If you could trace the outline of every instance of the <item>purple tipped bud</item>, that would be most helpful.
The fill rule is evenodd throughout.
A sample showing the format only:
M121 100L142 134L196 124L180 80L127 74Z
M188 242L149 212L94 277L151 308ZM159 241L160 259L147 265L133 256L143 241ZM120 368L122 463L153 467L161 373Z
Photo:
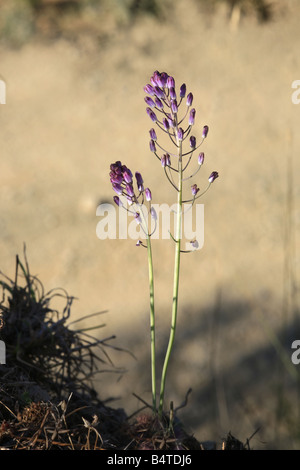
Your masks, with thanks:
M140 246L143 245L142 241L140 240L138 240L136 244L136 246Z
M120 207L124 206L123 205L122 201L120 200L119 196L114 196L113 199L116 205Z
M128 169L124 171L123 176L126 183L132 183L132 174L130 170Z
M194 107L193 109L191 109L189 116L189 125L194 125L195 119L195 117L196 111Z
M183 139L184 132L182 128L180 127L178 130L178 138L181 142Z
M191 186L192 195L195 196L196 196L197 192L198 194L199 189L196 184L195 184Z
M153 96L155 93L153 86L152 86L149 84L147 84L144 88L145 93L149 94L149 95Z
M217 171L213 171L210 176L208 180L210 184L211 183L212 183L215 179L219 177L219 175Z
M158 71L155 71L153 74L153 75L150 79L151 84L154 86L158 85L158 81L160 74Z
M151 214L151 216L156 222L157 218L157 214L154 208L153 207L152 205L150 212Z
M187 96L187 106L191 106L193 101L193 94L191 93L190 92Z
M206 138L209 130L209 127L206 125L203 127L202 136L203 139Z
M169 77L167 73L166 72L162 72L160 75L160 77L161 85L159 86L165 87L167 84L168 77Z
M194 149L196 146L196 138L193 136L191 136L190 139L190 147Z
M186 85L184 84L182 84L180 88L180 98L184 98L186 94Z
M154 141L152 140L150 140L150 145L149 143L150 149L151 152L156 152L156 146Z
M145 195L146 199L148 202L152 200L152 196L151 192L149 188L146 188L145 191Z
M155 130L156 129L151 128L153 129L150 129L149 133L152 140L156 141L157 140L157 136Z
M172 100L176 100L177 96L176 93L175 88L171 87L170 90L170 99Z
M154 87L155 95L159 98L163 98L161 99L165 98L165 95L163 90L162 90L157 86Z
M166 131L168 131L170 127L169 121L165 118L163 120L163 125Z
M111 183L120 184L123 182L123 176L121 175L117 175L119 174L112 173L111 177L110 178Z
M204 163L204 154L205 153L201 152L198 157L198 164L201 165Z
M170 156L167 152L165 155L166 159L166 166L171 166Z
M161 157L161 161L162 167L165 167L166 165L166 155L165 154Z
M133 197L134 196L134 192L133 188L131 184L126 184L126 190L127 194L129 197Z
M152 108L156 107L155 106L155 103L151 97L146 96L144 99L147 105L151 107Z
M153 122L156 122L157 121L157 117L155 113L149 108L147 108L146 111L148 115Z
M140 173L138 172L136 172L135 175L137 184L139 191L142 191L143 189L143 179Z
M167 80L167 86L170 90L170 88L175 88L175 81L173 77L169 76Z
M122 188L120 184L114 183L112 185L113 189L118 195L122 195Z
M171 103L171 109L174 114L176 114L178 111L177 101L176 100L172 100Z
M163 104L161 100L157 97L155 97L155 104L158 109L162 110L163 108Z
M139 224L141 223L141 218L139 213L137 211L135 215L135 219L138 225Z
M198 241L195 239L196 240L191 240L190 243L192 247L192 248L197 249L198 249L199 245Z

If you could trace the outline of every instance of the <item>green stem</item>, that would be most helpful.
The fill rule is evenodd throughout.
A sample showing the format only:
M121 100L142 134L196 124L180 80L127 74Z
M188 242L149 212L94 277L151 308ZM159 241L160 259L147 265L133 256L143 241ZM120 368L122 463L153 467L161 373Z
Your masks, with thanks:
M182 214L182 142L177 140L179 146L178 159L178 178L179 176L178 187L177 212L176 240L174 272L173 294L171 327L168 346L166 353L162 372L160 394L159 411L159 415L161 418L163 411L164 397L167 371L172 350L175 337L177 319L178 299L179 283L180 261L181 236Z
M150 236L148 234L147 239L148 266L149 270L149 282L150 304L150 324L151 346L151 365L152 387L152 399L153 413L156 413L156 371L155 348L155 321L154 298L154 290L153 271L152 252Z

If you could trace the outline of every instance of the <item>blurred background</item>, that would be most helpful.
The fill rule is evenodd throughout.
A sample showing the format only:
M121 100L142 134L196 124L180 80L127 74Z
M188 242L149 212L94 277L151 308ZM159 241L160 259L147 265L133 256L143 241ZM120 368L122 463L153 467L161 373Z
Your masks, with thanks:
M136 247L133 240L99 240L96 235L98 204L113 201L108 169L111 162L121 160L134 171L140 171L152 191L154 203L173 202L174 194L164 177L161 167L149 150L149 130L152 126L145 112L143 87L156 69L174 76L178 87L184 82L193 94L199 138L204 124L209 125L210 131L204 147L205 163L197 179L198 186L205 187L210 171L217 170L221 175L201 201L205 206L205 241L202 250L182 257L180 288L178 329L167 382L166 405L173 399L175 409L184 402L188 389L193 388L187 403L177 414L198 440L220 440L230 431L243 442L259 429L250 444L255 448L300 448L300 425L299 366L291 363L292 341L300 339L299 316L299 194L300 106L292 102L292 82L300 78L299 29L300 3L296 0L65 0L1 0L0 5L0 79L6 83L6 105L0 105L0 227L1 271L13 278L16 253L22 257L25 242L31 274L38 276L47 290L61 286L75 297L72 320L99 311L106 312L80 324L83 328L103 323L107 325L94 333L105 337L116 335L113 345L131 352L110 351L116 370L98 375L96 385L101 399L115 398L111 406L124 407L128 415L139 409L142 404L132 393L151 403L148 281L146 251ZM172 241L158 240L153 242L157 324L158 371L162 363L168 338L171 313L174 247Z

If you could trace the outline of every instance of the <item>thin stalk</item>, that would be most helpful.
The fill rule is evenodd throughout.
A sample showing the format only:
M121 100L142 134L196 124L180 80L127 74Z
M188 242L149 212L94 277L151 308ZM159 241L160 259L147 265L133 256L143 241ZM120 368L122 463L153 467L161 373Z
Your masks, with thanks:
M150 328L151 350L151 366L152 388L152 397L153 413L156 413L157 408L156 407L156 370L155 347L155 320L154 297L154 292L153 269L152 255L151 240L149 234L147 237L147 251L148 257L149 279L149 283L150 305Z
M178 145L178 192L177 205L176 238L175 242L176 244L175 252L174 275L173 291L172 314L170 334L162 372L160 393L159 412L159 416L162 417L164 399L165 387L167 371L175 337L177 318L178 302L179 280L180 264L181 242L182 209L182 142L177 139Z

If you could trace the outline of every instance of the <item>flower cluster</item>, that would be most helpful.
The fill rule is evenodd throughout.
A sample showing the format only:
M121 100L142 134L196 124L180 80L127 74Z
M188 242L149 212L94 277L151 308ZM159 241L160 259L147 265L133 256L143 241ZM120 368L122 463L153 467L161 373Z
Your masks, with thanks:
M209 129L206 124L202 130L202 137L198 145L195 136L191 134L195 122L196 110L193 106L193 95L190 91L187 95L186 84L182 84L178 90L176 91L174 78L166 73L155 71L150 79L150 83L145 86L144 90L147 95L145 99L147 106L146 111L152 122L162 131L168 135L176 149L175 153L168 151L159 144L156 131L154 128L149 129L150 141L149 145L150 149L160 161L171 184L178 190L170 175L171 171L179 172L178 165L179 159L182 166L182 172L186 170L192 159L193 154L201 145L208 134ZM200 152L198 156L198 169L184 180L192 178L204 163L204 153ZM198 195L199 189L195 183L191 187L192 197L191 202L204 193ZM214 171L210 175L208 180L210 185L218 176L218 172ZM183 150L183 142L188 141L189 149L184 154ZM177 165L172 166L174 159L177 160ZM157 148L162 153L159 156ZM181 118L179 112L183 110Z

